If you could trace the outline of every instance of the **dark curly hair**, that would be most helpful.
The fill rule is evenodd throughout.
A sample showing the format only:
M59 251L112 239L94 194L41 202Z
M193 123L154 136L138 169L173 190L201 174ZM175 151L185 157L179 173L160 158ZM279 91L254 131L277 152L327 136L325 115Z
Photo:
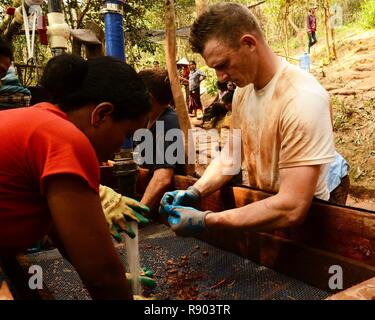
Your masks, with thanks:
M4 39L0 37L0 56L3 56L9 58L12 62L13 60L13 53L11 47Z
M173 98L171 87L169 80L168 73L166 70L160 69L146 69L139 72L139 75L144 82L149 91L156 100L162 105L170 104L172 102Z
M47 90L51 97L51 101L57 104L62 111L68 112L85 106L89 104L98 104L102 102L111 102L114 107L113 118L116 122L125 119L135 119L147 113L151 110L151 105L148 91L144 83L137 73L132 67L117 59L108 56L93 58L86 61L79 56L70 54L65 54L52 58L47 64L39 84Z

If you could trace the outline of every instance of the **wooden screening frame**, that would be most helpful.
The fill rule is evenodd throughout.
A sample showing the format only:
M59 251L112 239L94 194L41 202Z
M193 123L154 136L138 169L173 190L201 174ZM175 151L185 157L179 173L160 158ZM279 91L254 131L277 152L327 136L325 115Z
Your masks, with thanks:
M244 230L232 230L208 231L203 234L200 239L220 248L237 254L243 257L333 294L328 300L345 299L375 299L375 212L363 209L335 205L322 201L313 201L305 222L300 227L280 230L268 233L255 233ZM200 206L202 210L218 211L241 206L266 198L272 194L242 186L227 186L202 200ZM15 257L0 257L0 266L10 279L16 290L15 299L53 299L51 293L46 289L31 292L27 289L28 269L30 264L27 258L23 255ZM340 266L343 271L343 291L330 289L328 285L331 274L329 268L336 265ZM196 179L184 176L175 176L172 189L185 189L194 183ZM116 183L111 167L101 167L102 184L114 187ZM140 169L137 181L137 192L140 196L146 188L148 181L148 170Z

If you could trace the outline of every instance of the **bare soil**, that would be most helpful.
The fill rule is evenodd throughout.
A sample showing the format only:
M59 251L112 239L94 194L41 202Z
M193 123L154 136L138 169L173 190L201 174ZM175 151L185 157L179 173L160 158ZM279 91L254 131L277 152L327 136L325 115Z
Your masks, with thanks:
M330 94L334 120L334 129L336 149L346 158L350 165L350 177L351 183L350 196L348 203L353 206L363 207L375 211L375 71L375 29L357 34L353 33L347 35L336 44L338 56L337 60L322 68L312 65L312 72L318 79ZM316 59L323 53L317 52ZM314 62L314 54L311 58Z

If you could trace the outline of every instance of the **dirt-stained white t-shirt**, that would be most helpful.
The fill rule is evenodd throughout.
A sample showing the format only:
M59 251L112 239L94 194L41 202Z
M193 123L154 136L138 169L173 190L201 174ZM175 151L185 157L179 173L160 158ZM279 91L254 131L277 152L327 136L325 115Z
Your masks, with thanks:
M280 58L280 62L278 70L270 82L260 90L255 90L252 83L243 88L237 88L234 96L232 108L232 128L241 129L242 139L242 148L250 186L270 192L279 192L279 173L281 169L302 166L321 165L321 170L316 189L315 197L325 200L329 200L329 192L327 186L327 176L329 165L335 158L335 151L330 111L329 95L312 75Z

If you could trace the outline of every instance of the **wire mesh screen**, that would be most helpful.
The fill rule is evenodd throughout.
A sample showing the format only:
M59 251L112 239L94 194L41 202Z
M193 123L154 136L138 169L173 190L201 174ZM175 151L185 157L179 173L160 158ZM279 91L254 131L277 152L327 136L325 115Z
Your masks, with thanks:
M328 293L297 280L279 273L234 254L222 250L197 239L176 237L165 225L153 225L141 230L139 242L141 266L154 270L157 287L151 290L144 290L144 296L153 296L157 299L188 299L219 300L223 299L236 300L308 300L323 299L328 297ZM42 266L44 273L44 282L56 299L90 299L77 274L72 266L60 256L57 250L53 250L34 254L28 255L29 260L34 264ZM126 247L123 244L116 246L122 261L126 267Z

